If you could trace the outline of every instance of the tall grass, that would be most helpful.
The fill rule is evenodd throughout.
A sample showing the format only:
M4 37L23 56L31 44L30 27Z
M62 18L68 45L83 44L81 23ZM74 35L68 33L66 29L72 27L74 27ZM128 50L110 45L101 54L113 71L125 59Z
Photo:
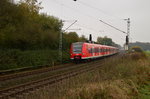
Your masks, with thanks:
M109 59L105 59L105 65L101 66L101 68L96 70L93 72L86 73L64 81L52 86L48 86L40 90L39 90L32 94L25 96L25 99L75 99L133 99L131 98L138 99L142 99L140 93L140 88L144 85L149 85L150 65L149 57L142 53L133 53L122 57L114 57Z

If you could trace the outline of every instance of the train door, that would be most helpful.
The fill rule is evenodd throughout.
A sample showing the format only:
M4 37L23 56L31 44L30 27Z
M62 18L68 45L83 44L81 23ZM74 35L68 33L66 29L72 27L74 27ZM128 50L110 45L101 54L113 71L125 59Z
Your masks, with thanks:
M92 48L92 56L95 56L95 50L93 45Z

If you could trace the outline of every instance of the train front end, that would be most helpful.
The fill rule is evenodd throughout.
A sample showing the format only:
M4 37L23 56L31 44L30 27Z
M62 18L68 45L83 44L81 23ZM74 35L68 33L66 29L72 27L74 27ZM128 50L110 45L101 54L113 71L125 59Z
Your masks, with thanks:
M80 61L82 58L82 52L83 42L75 42L77 43L72 43L70 50L70 59L74 60L75 61Z

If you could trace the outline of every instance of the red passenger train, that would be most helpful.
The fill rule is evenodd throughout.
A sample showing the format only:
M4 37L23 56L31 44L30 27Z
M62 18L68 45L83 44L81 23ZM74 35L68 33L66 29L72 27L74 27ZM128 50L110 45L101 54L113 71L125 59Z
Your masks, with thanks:
M112 55L118 53L119 49L118 51L118 48L110 46L103 45L90 43L82 42L75 42L77 43L72 43L70 50L70 55L71 53L70 57L71 59L76 61L77 60L92 59L98 58L100 57Z

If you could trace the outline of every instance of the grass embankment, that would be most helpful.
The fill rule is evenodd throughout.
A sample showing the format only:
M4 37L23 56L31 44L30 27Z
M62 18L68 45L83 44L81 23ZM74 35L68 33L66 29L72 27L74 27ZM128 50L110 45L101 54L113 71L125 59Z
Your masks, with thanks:
M31 67L35 68L41 65L47 65L51 66L56 64L60 64L59 63L58 51L56 50L48 50L50 49L44 50L46 49L42 50L31 50L23 51L16 49L13 49L9 50L0 50L0 70L4 70L20 68L27 67ZM69 59L69 52L65 51L62 53L64 53L63 56L63 61L64 59L66 63Z
M106 59L105 63L106 64L101 67L101 69L97 70L96 71L91 73L87 73L80 75L58 84L54 87L47 87L36 92L35 94L29 95L24 98L31 99L38 99L42 98L47 99L149 99L150 93L149 94L150 88L149 90L150 84L150 62L149 60L150 58L143 54L139 53L133 53L135 54L130 54L125 56L121 58L115 57L117 58Z

